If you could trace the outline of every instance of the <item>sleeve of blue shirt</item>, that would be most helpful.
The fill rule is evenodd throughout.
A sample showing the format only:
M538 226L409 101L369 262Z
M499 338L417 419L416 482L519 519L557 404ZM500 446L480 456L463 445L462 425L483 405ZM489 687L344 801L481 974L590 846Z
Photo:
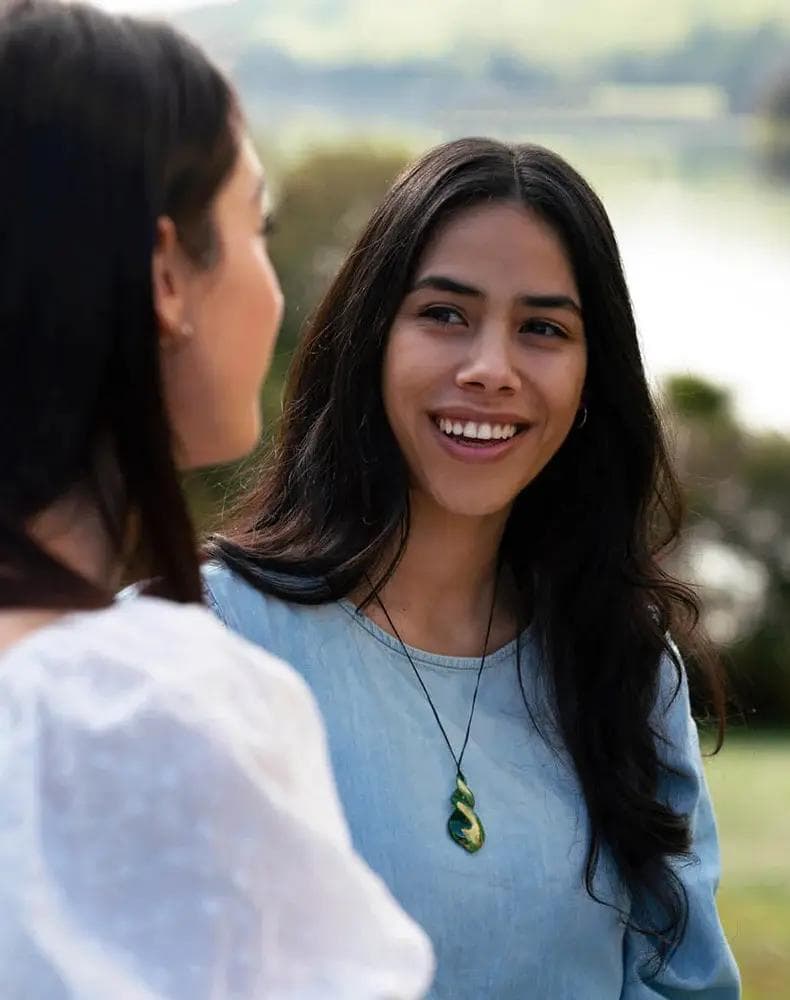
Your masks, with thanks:
M720 872L720 855L714 814L704 774L696 726L691 716L687 680L684 672L679 687L674 667L668 658L664 665L661 695L655 721L666 742L661 751L666 762L675 773L665 773L661 795L676 811L690 816L693 840L691 857L676 862L675 869L685 888L688 901L688 922L682 942L657 974L649 965L649 946L644 936L633 930L626 930L624 949L624 976L621 1000L687 1000L739 1000L740 986L738 971L720 924L715 901Z

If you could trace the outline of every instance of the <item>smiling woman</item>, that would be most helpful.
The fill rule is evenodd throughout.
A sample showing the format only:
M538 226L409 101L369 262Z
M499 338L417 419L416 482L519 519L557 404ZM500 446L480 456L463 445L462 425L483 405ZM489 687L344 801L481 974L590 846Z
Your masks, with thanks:
M360 851L433 938L440 964L432 997L471 1000L686 997L735 1000L739 980L715 911L718 848L681 659L669 635L696 653L720 712L721 687L692 628L696 599L657 562L681 526L679 494L645 378L617 245L604 208L582 177L548 150L469 139L428 152L395 183L353 249L301 341L289 380L284 415L270 463L224 535L214 540L206 584L219 615L235 630L293 661L311 685L325 713L341 793Z
M435 234L420 261L413 284L393 322L384 358L383 395L387 419L421 494L429 495L444 510L472 516L503 512L555 454L577 418L586 374L586 340L576 281L558 236L534 212L513 203L474 206L450 218ZM458 461L469 465L459 476Z

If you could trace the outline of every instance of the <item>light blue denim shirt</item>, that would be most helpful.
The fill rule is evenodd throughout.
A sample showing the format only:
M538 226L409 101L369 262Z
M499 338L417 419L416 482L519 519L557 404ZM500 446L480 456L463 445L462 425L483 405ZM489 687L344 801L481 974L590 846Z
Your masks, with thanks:
M654 997L735 1000L739 995L738 974L713 902L720 870L717 836L685 684L674 698L674 672L668 669L657 713L670 746L665 755L677 774L666 780L663 795L676 809L693 814L695 861L677 868L689 898L689 922L683 943L657 978L648 978L645 938L626 927L616 907L628 912L628 898L605 858L596 883L597 894L616 906L598 904L584 889L583 872L588 823L579 785L565 755L551 738L551 715L537 679L537 650L528 630L519 640L527 693L544 736L531 723L517 682L515 641L487 657L463 768L487 834L483 849L471 856L453 842L446 831L456 768L426 699L398 642L346 602L304 607L265 596L227 569L212 565L204 570L209 599L222 619L232 629L292 664L310 684L324 716L337 783L357 849L434 941L439 967L430 997L443 1000L618 1000L647 1000ZM457 754L463 740L480 660L437 655L410 649Z

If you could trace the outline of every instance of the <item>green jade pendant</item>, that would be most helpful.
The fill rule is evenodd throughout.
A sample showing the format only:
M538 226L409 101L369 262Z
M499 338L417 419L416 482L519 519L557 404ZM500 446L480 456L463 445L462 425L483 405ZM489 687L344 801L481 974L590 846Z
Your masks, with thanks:
M456 788L450 799L455 808L448 820L448 830L451 837L456 843L470 853L475 853L483 846L485 839L485 833L482 823L474 811L475 799L473 794L465 781L463 774L459 772L456 779Z

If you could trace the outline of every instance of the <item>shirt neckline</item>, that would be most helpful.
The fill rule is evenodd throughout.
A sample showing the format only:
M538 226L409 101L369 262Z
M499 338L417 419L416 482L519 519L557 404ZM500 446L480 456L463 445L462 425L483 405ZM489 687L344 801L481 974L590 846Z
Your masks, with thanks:
M402 645L397 639L374 622L367 616L358 610L354 602L344 598L336 602L358 627L363 629L379 642L404 659L407 658ZM435 653L417 648L404 643L406 650L413 661L429 666L455 670L479 670L481 656L469 657L453 656ZM522 648L531 635L531 626L527 626L516 638L488 654L485 659L484 670L487 670L515 656L518 642Z
M39 646L47 648L52 646L52 638L64 634L72 633L87 622L91 625L105 621L107 616L119 613L127 614L130 606L134 603L135 608L142 607L168 606L171 602L161 598L143 595L119 599L117 595L112 602L105 606L96 608L67 610L48 621L26 632L0 652L0 672L4 671L9 663L21 655L23 659L36 652Z

